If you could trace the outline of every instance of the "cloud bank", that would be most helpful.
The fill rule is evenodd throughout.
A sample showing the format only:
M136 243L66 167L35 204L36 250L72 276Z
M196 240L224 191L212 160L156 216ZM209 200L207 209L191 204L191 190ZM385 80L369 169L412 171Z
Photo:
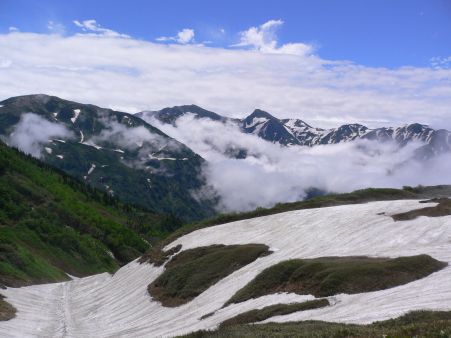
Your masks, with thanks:
M67 139L73 135L71 133L64 125L51 122L34 113L27 113L22 115L20 121L15 127L9 138L8 143L12 146L16 147L26 153L38 158L41 157L44 144L55 138Z
M433 126L451 128L451 69L403 67L394 69L368 67L343 60L326 60L312 53L307 44L305 48L298 43L279 45L275 31L283 23L279 20L272 20L242 32L237 41L240 47L231 48L209 47L192 44L175 44L155 43L133 38L101 26L95 20L75 21L81 32L74 35L40 34L13 31L0 35L0 98L33 93L45 93L77 101L133 112L158 109L169 106L193 103L225 115L242 117L257 108L269 111L278 117L297 117L318 126L334 127L342 123L358 122L372 126L419 122ZM189 40L194 34L187 31L179 36L181 42Z
M250 210L260 206L269 207L277 203L295 201L303 199L311 188L320 189L329 192L348 192L365 187L401 187L405 185L433 185L451 183L449 175L451 168L451 154L443 155L425 163L412 160L414 152L421 144L412 143L400 149L393 143L381 143L365 140L340 144L310 147L285 147L265 141L253 135L241 133L236 125L196 118L189 114L177 120L176 126L160 123L153 119L148 120L169 135L184 143L209 161L203 170L210 188L214 189L220 196L219 210L228 211L241 211ZM227 155L238 149L246 151L248 156L244 159L235 159Z

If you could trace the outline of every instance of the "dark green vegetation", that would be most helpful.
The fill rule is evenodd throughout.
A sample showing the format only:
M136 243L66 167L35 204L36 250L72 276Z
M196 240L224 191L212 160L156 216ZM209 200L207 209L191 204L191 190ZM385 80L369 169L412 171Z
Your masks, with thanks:
M333 323L314 321L283 323L273 323L253 325L237 325L222 327L215 331L200 331L182 337L189 338L227 338L231 337L256 338L271 337L287 338L291 337L302 338L377 338L386 337L390 338L431 337L451 337L451 312L415 311L395 319L378 322L368 325L357 325Z
M151 241L157 235L163 233L167 218L127 205L122 204L104 192L98 191L43 163L6 146L0 142L0 284L15 286L64 280L68 278L65 272L79 277L105 271L114 271L121 265L137 257L147 250L149 246L143 238Z
M412 220L420 216L435 217L439 217L444 216L451 215L451 199L445 198L437 198L439 199L434 199L427 201L423 202L434 202L439 203L433 207L427 207L415 210L413 210L403 213L393 215L392 218L396 221Z
M48 121L65 127L72 136L63 142L56 140L46 143L45 147L50 148L50 153L43 151L40 157L43 161L56 167L96 188L113 194L123 202L136 205L165 214L171 214L184 221L193 221L214 215L213 205L215 201L195 199L191 194L205 185L200 172L204 160L184 145L173 139L134 115L70 101L47 95L29 95L11 98L0 102L0 135L7 140L24 113L33 112ZM176 223L172 222L167 230L170 232L181 226L181 222ZM76 109L80 111L77 117Z
M179 245L173 247L170 249L166 251L158 250L148 250L145 254L140 257L139 262L142 263L147 262L155 265L156 266L160 266L164 264L171 256L181 250L182 246L181 244L177 244Z
M326 299L319 299L315 300L299 303L283 304L277 304L265 307L261 309L256 309L242 313L225 321L220 324L220 327L252 323L256 323L275 316L284 315L296 312L309 310L324 307L329 305L329 301Z
M424 277L445 267L447 263L438 261L427 255L416 255L418 256L403 257L391 259L387 258L352 257L328 257L312 259L295 259L281 262L264 270L248 284L234 295L227 303L238 303L252 298L256 298L265 295L280 292L292 292L300 294L311 294L317 297L325 297L341 293L352 294L386 289L411 282Z
M228 246L220 245L215 245L190 249L181 252L172 258L165 267L165 271L152 283L149 285L148 290L151 296L162 303L163 306L177 306L188 302L231 273L252 262L258 258L269 254L268 246L260 244L248 244L244 245L232 245Z
M10 304L4 300L4 296L0 294L0 321L5 321L11 319L15 317L16 309Z
M290 203L280 203L272 208L259 208L253 211L241 213L221 214L209 219L200 222L188 224L176 230L157 245L151 248L146 257L159 257L164 256L163 248L178 238L197 230L208 227L242 220L271 215L279 213L297 210L327 207L340 205L364 203L368 202L388 200L413 199L419 199L451 196L451 186L444 186L416 187L405 187L402 189L380 189L370 188L342 194L332 194L320 196L316 196L307 200Z

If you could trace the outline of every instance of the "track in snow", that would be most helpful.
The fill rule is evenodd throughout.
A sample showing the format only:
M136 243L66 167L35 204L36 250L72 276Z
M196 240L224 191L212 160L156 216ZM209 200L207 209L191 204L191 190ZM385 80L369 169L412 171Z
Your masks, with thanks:
M308 300L314 297L291 294L278 294L265 296L221 309L222 305L238 290L244 286L264 269L280 261L292 258L311 258L325 256L342 256L359 255L391 257L428 254L439 260L451 262L451 216L431 218L423 217L410 221L394 222L388 215L424 207L416 201L389 201L364 204L295 211L230 223L196 231L174 241L167 248L182 244L182 250L214 244L235 244L258 243L267 244L274 253L259 259L228 276L185 305L175 308L165 308L151 299L147 292L147 287L165 268L133 262L118 270L115 275L101 274L68 282L9 289L2 291L10 303L18 309L17 317L7 322L0 322L0 337L149 337L172 336L202 329L214 329L219 323L241 312L274 304ZM311 319L355 323L368 323L395 317L415 309L451 310L451 266L418 281L386 290L352 295L338 295L330 298L332 306L272 318L266 321L287 321ZM201 321L200 317L214 311L214 315Z

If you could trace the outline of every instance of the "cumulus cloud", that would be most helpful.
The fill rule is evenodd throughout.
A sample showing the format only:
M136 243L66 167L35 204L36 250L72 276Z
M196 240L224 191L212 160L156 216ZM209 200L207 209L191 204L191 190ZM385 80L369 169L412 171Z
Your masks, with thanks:
M102 27L100 24L98 24L96 20L92 19L88 20L81 21L75 20L73 22L77 27L81 28L83 32L100 35L102 36L113 37L129 38L129 36L125 34L122 34L110 29Z
M240 42L232 46L237 47L250 47L261 52L270 53L290 54L295 55L309 55L314 51L314 47L312 45L301 43L290 43L279 46L278 45L276 30L285 23L281 20L270 20L257 27L254 26L240 33Z
M193 42L194 42L195 33L193 29L185 28L178 32L176 36L168 37L165 36L159 37L155 40L162 42L167 41L174 41L181 44L187 44Z
M72 137L71 133L64 125L51 122L36 114L32 113L27 113L22 115L20 121L15 127L9 138L8 143L13 146L37 158L41 157L43 146L53 138L57 138L66 139Z
M228 116L242 117L258 107L268 111L280 118L289 117L300 118L319 127L334 127L342 123L360 122L371 126L394 125L417 122L451 129L451 69L404 67L394 69L367 67L347 61L322 59L319 55L294 55L267 53L257 53L244 46L232 49L200 46L193 44L161 44L130 38L117 38L117 34L100 32L93 22L78 22L86 31L82 34L70 35L40 34L19 32L0 34L0 95L1 99L23 94L44 93L68 99L131 112L160 109L164 107L192 103Z
M401 187L405 185L430 185L451 183L449 172L451 168L451 155L444 155L424 163L413 160L414 152L420 145L412 143L402 149L392 143L381 143L365 140L343 144L308 147L285 147L265 141L253 135L243 134L235 124L218 122L205 119L196 119L191 115L187 115L177 120L176 125L162 124L153 119L148 120L169 135L181 141L208 160L208 164L204 168L204 174L210 187L217 192L220 197L219 209L227 211L239 211L250 210L260 206L269 207L279 202L297 201L304 198L310 189L314 188L329 192L348 192L356 189L370 187ZM228 157L234 150L243 150L248 154L244 160Z

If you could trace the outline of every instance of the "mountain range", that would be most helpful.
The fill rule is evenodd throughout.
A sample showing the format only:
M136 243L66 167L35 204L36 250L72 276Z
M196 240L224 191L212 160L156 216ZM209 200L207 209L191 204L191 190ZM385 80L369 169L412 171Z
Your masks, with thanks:
M220 122L229 122L237 125L243 133L253 134L267 141L287 146L310 146L335 144L363 139L381 142L394 141L400 146L404 146L411 142L419 142L423 143L418 150L417 155L422 158L426 158L446 152L451 151L451 133L444 129L433 129L426 125L418 123L407 124L400 127L390 127L370 128L360 124L345 124L336 128L326 129L314 127L300 119L280 119L263 110L256 109L249 115L243 119L229 118L204 109L194 105L186 105L163 109L158 111L143 112L136 114L146 120L156 119L162 123L175 125L180 117L191 114L198 119L207 119Z
M216 135L222 135L222 126L231 125L244 135L254 136L262 140L285 147L311 147L352 142L358 140L371 140L381 142L395 142L399 147L418 142L415 152L416 159L424 160L451 150L451 133L443 129L436 130L418 123L397 127L369 128L359 124L347 124L331 129L316 128L300 119L279 119L267 112L257 109L244 119L230 118L194 105L177 106L156 111L148 111L132 114L66 100L52 96L39 94L14 97L0 102L0 139L9 145L20 149L63 171L68 174L125 202L139 206L160 214L172 215L186 222L198 220L215 215L219 196L213 191L205 192L208 183L202 170L209 163L203 157L191 149L192 144L178 140L176 135L169 135L157 128L158 124L180 127L179 123L183 117L216 122ZM226 156L238 159L246 158L248 149L232 146L223 152Z
M134 115L90 105L77 103L46 95L28 95L8 99L0 102L0 135L6 143L17 146L28 153L37 141L43 150L36 154L40 159L93 186L120 198L126 202L134 204L162 213L168 213L189 220L204 218L213 214L213 203L209 201L201 201L193 197L191 192L202 187L204 182L200 174L201 167L205 161L190 149ZM63 133L56 136L51 131L58 126L63 128ZM20 143L13 143L16 138Z

